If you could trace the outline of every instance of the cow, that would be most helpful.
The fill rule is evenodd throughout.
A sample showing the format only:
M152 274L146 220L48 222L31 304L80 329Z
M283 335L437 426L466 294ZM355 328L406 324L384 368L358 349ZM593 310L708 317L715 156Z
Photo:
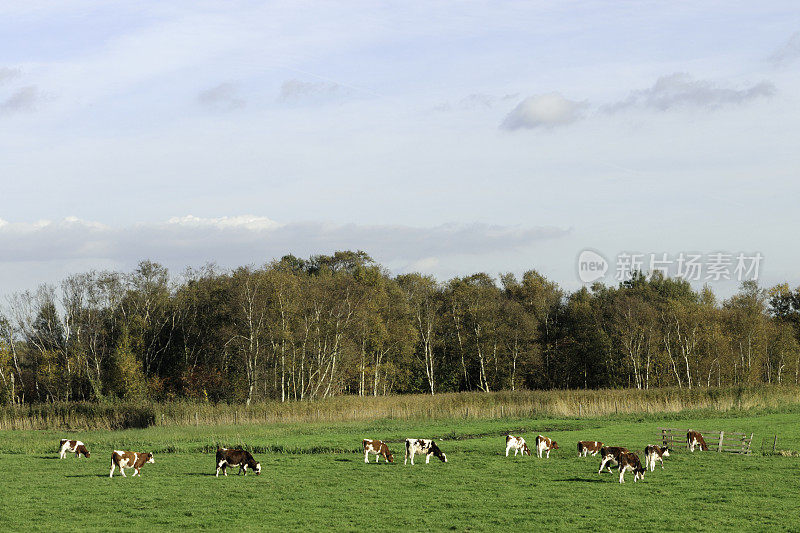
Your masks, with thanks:
M510 449L514 449L514 456L516 457L518 453L530 456L531 454L529 449L524 438L520 437L516 437L512 435L508 435L506 438L506 457L508 457Z
M260 475L261 471L261 466L259 462L256 462L250 452L239 449L218 448L216 454L216 477L218 477L221 469L225 476L227 476L227 468L239 466L238 476L243 472L246 477L247 469L250 468L256 475Z
M660 447L656 445L649 445L644 448L645 462L645 468L649 468L651 472L655 469L655 461L660 461L662 470L664 468L663 463L663 457L669 457L670 452L668 447Z
M600 454L602 459L598 473L599 475L603 470L606 466L609 472L612 473L611 467L618 465L621 454L630 452L627 448L623 447L603 446L600 450Z
M578 457L585 457L589 455L596 456L599 452L602 447L603 447L603 443L598 441L579 441L577 444Z
M687 447L690 452L694 452L695 447L699 445L702 451L708 451L708 447L704 440L702 434L696 431L690 430L687 434Z
M641 464L639 457L635 453L629 452L624 452L619 455L618 463L620 474L619 482L624 484L624 475L626 471L632 471L634 474L634 482L644 478L646 470Z
M407 464L410 455L411 461L411 465L414 466L414 455L418 453L426 455L426 464L428 464L431 456L435 456L445 463L447 463L446 455L441 451L435 442L431 439L409 439L407 438L405 442L405 460L404 464Z
M378 463L381 455L383 456L386 462L393 463L393 455L385 442L379 440L363 439L364 461L365 463L369 463L368 454L372 453L376 454L376 463Z
M535 440L535 445L537 450L537 454L538 458L542 458L543 453L546 451L547 458L549 458L550 451L553 450L559 449L557 442L547 437L540 435L538 435Z
M64 459L67 453L75 453L75 455L78 459L82 453L85 458L90 458L90 453L83 442L77 440L61 439L60 442L60 459Z
M109 477L113 477L114 469L118 467L123 477L127 477L124 471L125 468L134 468L134 477L137 475L141 476L140 470L145 463L154 463L154 458L152 453L140 453L136 452L116 450L112 452L111 461L111 468Z

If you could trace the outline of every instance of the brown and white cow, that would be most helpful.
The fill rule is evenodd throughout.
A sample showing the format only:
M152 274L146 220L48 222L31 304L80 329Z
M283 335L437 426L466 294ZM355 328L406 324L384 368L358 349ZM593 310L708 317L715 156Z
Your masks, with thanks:
M644 448L645 462L645 468L649 468L651 472L655 469L655 465L656 461L660 461L662 469L664 468L663 463L663 457L669 457L670 452L668 447L662 447L655 445L649 445Z
M406 449L405 454L405 460L404 464L407 464L409 456L411 457L411 465L414 465L414 455L418 453L426 455L426 464L428 464L431 456L435 456L445 463L447 463L446 455L441 451L433 439L409 439L407 438L405 442Z
M90 453L83 442L77 440L61 439L60 442L60 459L64 459L67 453L74 453L78 459L82 453L85 458L90 458Z
M695 447L699 445L702 451L708 451L708 447L704 440L702 434L696 431L690 430L687 434L687 447L690 452L694 452Z
M620 458L623 453L629 453L628 449L624 447L602 446L599 452L602 458L598 474L602 473L603 469L607 467L609 472L612 473L611 467L619 465Z
M364 461L365 463L369 463L368 455L371 453L376 454L376 463L378 463L381 456L383 456L386 462L393 463L393 455L389 449L387 444L379 440L363 439Z
M557 442L547 437L540 435L536 437L535 443L538 458L542 458L543 453L546 452L547 459L549 457L550 451L553 450L559 449Z
M624 475L626 471L632 471L634 474L634 482L644 478L646 469L642 466L639 458L635 453L629 452L622 452L619 456L618 463L620 474L619 482L624 484Z
M577 444L578 457L585 457L589 455L596 456L599 452L602 447L603 447L603 443L598 441L579 441Z
M516 437L512 435L508 435L506 438L506 457L508 457L510 449L514 449L514 456L516 457L518 453L530 456L531 453L523 437Z
M239 466L239 470L237 475L239 475L244 471L245 477L247 474L247 469L250 468L256 475L260 475L261 471L261 466L247 450L235 449L219 448L216 453L216 477L218 477L221 469L225 476L227 476L227 468Z
M145 463L154 463L154 458L152 453L140 453L136 452L116 450L112 452L111 461L111 468L109 477L113 477L114 469L118 467L123 477L127 477L124 471L125 468L134 468L134 477L137 475L141 476L140 470Z

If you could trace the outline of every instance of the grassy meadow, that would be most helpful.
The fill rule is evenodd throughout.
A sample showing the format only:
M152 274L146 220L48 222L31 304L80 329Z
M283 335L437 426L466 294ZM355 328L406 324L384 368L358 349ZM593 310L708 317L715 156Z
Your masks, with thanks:
M17 430L0 432L0 530L172 530L180 528L219 530L391 530L422 529L437 530L558 529L698 530L731 529L800 531L800 405L721 411L705 409L662 414L621 414L579 418L563 416L350 421L165 426L120 430ZM640 451L648 443L658 443L657 429L660 425L754 432L753 456L677 451L638 484L629 473L623 486L616 475L598 474L599 458L576 458L576 441L593 438ZM214 450L219 445L247 447L262 464L263 474L214 479ZM557 440L561 447L548 459L504 457L504 434L523 434L530 443L541 432ZM144 466L141 478L108 477L111 450L117 448L154 452L156 463ZM447 465L433 458L428 466L418 455L415 467L402 465L404 437L436 437L449 459ZM386 439L395 455L395 464L364 464L360 441L365 437ZM63 437L83 439L92 453L91 459L57 459L58 440ZM771 452L776 433L780 454ZM762 440L768 439L767 453L761 454Z

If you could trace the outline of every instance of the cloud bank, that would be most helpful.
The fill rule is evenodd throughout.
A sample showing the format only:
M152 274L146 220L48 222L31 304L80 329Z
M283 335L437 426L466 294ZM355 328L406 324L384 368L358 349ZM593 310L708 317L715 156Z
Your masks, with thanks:
M301 256L330 252L339 249L364 249L379 261L407 264L435 264L440 257L491 254L525 247L542 240L559 238L567 235L570 231L554 227L495 226L482 224L450 224L428 227L389 225L334 224L321 222L299 222L282 224L265 217L249 216L203 218L190 216L172 218L165 222L116 228L99 223L70 218L58 222L14 223L0 220L0 247L4 252L0 265L27 262L59 262L95 260L104 264L111 262L127 267L146 257L177 268L211 261L227 266L264 262L291 253Z

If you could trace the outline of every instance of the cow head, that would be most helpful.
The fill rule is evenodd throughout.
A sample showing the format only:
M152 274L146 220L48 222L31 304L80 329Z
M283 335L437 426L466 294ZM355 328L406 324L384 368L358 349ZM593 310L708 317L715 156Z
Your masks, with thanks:
M89 458L90 457L90 453L86 447L84 446L86 445L81 445L77 447L76 452L80 454L83 454L85 458Z
M523 447L522 451L524 455L525 454L529 456L531 455L531 453L526 443L524 445L523 443Z
M445 454L439 449L435 442L431 442L431 450L434 456L440 459L442 462L447 463L447 459Z
M634 469L635 479L643 479L645 475L646 469L640 464Z
M388 462L393 463L394 461L393 455L390 450L386 446L385 452L385 456Z
M259 462L255 462L255 464L252 468L256 475L260 475L261 471L261 466Z
M147 456L147 460L144 462L149 463L154 463L154 457L152 453L146 453L145 456Z
M670 451L668 447L666 447L662 449L662 456L665 457L669 457L670 453Z
M556 441L552 441L552 443L550 449L553 450L559 449L558 443Z

